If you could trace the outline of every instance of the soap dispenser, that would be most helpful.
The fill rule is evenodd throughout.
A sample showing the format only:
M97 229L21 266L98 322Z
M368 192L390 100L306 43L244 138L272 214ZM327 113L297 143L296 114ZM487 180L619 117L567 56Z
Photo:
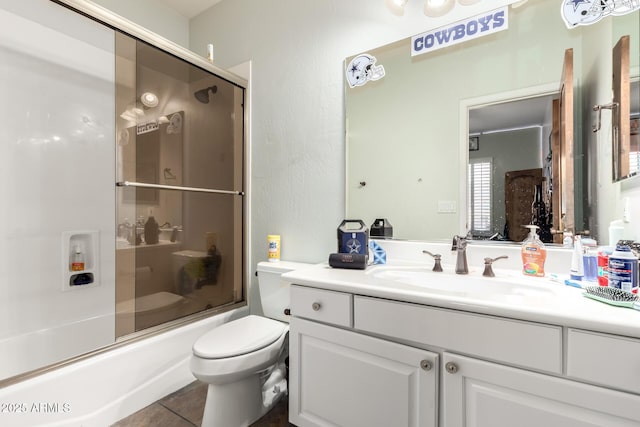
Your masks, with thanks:
M582 281L584 278L584 259L583 261L584 254L581 236L575 236L574 242L574 246L570 271L570 276L571 280L575 280Z
M159 232L160 234L159 225L152 214L150 215L147 221L144 226L144 236L146 244L157 244L159 241Z
M533 225L528 225L526 226L530 231L528 236L523 243L521 249L521 254L523 266L523 274L530 276L544 277L544 265L546 258L546 250L545 246L539 237L536 230L540 227Z

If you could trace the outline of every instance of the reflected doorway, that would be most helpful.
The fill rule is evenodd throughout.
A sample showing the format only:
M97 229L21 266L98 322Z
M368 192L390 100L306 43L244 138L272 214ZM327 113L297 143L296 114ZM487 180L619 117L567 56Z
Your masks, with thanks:
M553 161L554 143L558 131L554 119L554 105L560 95L556 88L543 88L540 93L520 96L505 96L503 100L468 106L469 129L468 172L467 188L468 218L467 227L474 239L520 241L528 234L524 226L536 222L548 231L546 240L550 240L552 224L552 198L554 179ZM475 197L479 180L475 170L482 164L490 165L489 176L482 182L491 182L490 186L482 192L483 198ZM531 182L530 188L523 189L522 171L536 171L535 182ZM541 195L538 204L543 203L545 218L540 218L540 212L534 215L532 207L537 192ZM477 218L486 218L480 223Z

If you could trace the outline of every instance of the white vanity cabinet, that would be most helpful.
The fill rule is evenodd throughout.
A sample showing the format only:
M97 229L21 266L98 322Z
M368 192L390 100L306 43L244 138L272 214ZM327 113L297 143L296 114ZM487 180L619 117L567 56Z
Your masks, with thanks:
M477 427L609 427L640 426L640 397L630 394L539 373L444 352L442 360L444 370L442 384L443 409L441 419L441 426L452 427L472 426Z
M343 322L347 317L351 323L351 308L343 305L345 295L350 299L352 295L310 288L294 287L292 294L290 330L289 379L290 393L289 420L298 427L315 426L347 426L351 427L400 426L437 427L437 413L438 355L428 351L379 339L334 326L351 327ZM311 321L297 317L296 313L315 320Z
M302 286L292 286L291 303L292 314L290 334L290 421L297 426L365 426L516 427L640 426L640 340L554 325L366 296Z

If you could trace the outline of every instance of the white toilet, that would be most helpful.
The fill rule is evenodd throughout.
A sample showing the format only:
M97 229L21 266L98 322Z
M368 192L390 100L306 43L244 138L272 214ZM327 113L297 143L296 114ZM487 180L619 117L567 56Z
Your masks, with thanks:
M283 273L310 266L308 264L281 261L279 262L262 262L257 265L259 291L265 317L251 315L224 324L206 333L195 342L190 365L193 375L201 381L209 384L202 423L202 427L238 427L247 426L263 416L282 397L287 395L287 388L285 360L288 355L288 316L284 314L284 310L289 307L289 286L282 281L280 277Z

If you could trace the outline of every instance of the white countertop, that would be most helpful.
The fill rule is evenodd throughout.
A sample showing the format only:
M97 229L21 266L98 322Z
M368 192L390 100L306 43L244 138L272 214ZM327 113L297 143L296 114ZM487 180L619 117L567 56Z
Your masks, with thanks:
M608 305L582 296L583 290L557 283L546 278L526 277L518 270L502 270L494 268L496 278L482 278L482 268L470 267L470 275L454 275L451 265L444 265L445 273L430 272L433 262L427 261L421 265L411 262L397 262L379 266L370 266L365 270L334 269L323 263L287 273L281 277L289 283L342 292L485 314L576 328L640 338L640 311ZM417 271L431 283L446 283L438 289L430 289L422 285L383 278L379 273L385 270L400 271L404 270ZM463 281L472 283L472 292L457 289L447 289L446 284L450 281L458 283ZM517 288L517 292L491 292L496 289L504 289L511 285Z

